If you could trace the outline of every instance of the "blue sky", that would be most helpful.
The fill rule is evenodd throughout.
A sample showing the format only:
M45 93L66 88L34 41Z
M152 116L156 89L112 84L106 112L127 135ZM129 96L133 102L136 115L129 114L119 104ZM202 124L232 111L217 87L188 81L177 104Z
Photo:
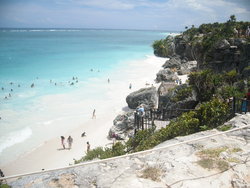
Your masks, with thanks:
M235 14L238 21L250 21L250 0L0 0L0 27L10 27L53 28L101 28L124 29L139 29L162 30L183 30L185 26L189 26L193 25L198 26L203 23L222 22L228 20L230 15Z

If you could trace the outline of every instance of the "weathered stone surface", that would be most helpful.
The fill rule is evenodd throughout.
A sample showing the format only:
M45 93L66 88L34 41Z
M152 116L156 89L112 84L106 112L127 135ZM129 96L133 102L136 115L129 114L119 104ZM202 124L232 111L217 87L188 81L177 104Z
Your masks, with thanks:
M109 131L109 137L111 138L115 137L117 139L122 139L124 140L129 137L130 134L134 127L134 112L132 111L121 114L119 114L115 119L113 122L113 125Z
M206 138L201 140L185 143L175 146L170 146L184 141L188 141L217 133L217 129L198 133L187 136L174 138L158 145L159 150L131 156L125 156L121 158L98 163L75 167L68 169L61 170L23 177L9 183L14 188L25 187L36 188L45 187L50 188L55 186L68 187L60 184L64 182L72 187L109 187L114 188L118 187L125 188L137 187L142 188L146 187L151 188L151 187L196 188L209 188L214 187L218 188L239 187L250 187L249 177L250 171L250 163L249 159L250 153L250 139L243 136L250 129L247 128L240 131L235 131L239 133L234 135L234 132ZM218 151L218 148L227 148L223 153L228 158L224 159L213 158L214 161L223 160L228 166L225 170L221 170L215 167L207 168L201 166L199 162L202 158L200 152L208 149ZM250 125L250 114L238 115L227 123L239 126ZM149 172L146 177L144 173L150 168L158 169L161 172L157 174L159 179L158 181L154 181L149 177L156 175Z
M176 84L173 82L161 82L161 84L158 89L158 91L159 97L167 95L167 94L169 91L170 90L176 87Z
M230 71L236 69L241 75L244 71L243 77L247 79L248 73L244 69L250 65L250 43L244 38L231 38L227 40L226 39L222 39L216 42L209 50L205 49L203 44L202 39L206 35L199 35L195 36L195 42L190 42L189 36L185 35L186 34L182 34L175 37L171 43L174 43L170 49L174 52L172 57L173 59L166 62L164 65L165 68L179 67L179 74L183 74L187 73L184 67L180 68L179 66L181 58L181 64L183 64L182 60L186 59L189 61L197 60L197 70L204 69L211 69L215 72L219 73L223 71Z
M230 48L230 44L226 39L222 39L224 40L217 41L214 46L215 49L226 50L224 49L229 49Z
M180 90L184 89L188 87L188 85L184 84L182 85L176 86L175 89L170 90L167 92L163 92L159 97L159 105L158 103L159 108L163 108L171 110L178 109L194 109L195 107L198 103L197 97L195 92L193 90L191 96L189 96L186 98L182 100L178 101L177 102L172 99L177 96L177 92Z
M134 109L136 109L139 105L143 104L146 110L148 108L157 106L158 101L158 97L157 92L155 87L151 87L149 88L143 88L139 90L129 94L126 98L126 102L127 102L129 108Z
M189 74L191 72L195 71L197 68L197 62L195 61L188 61L185 63L181 64L180 68L177 70L178 75L182 75Z
M175 73L168 68L161 70L157 73L156 77L156 81L157 83L165 81L163 82L173 82L178 78Z
M168 60L167 60L163 66L165 69L167 68L171 68L169 69L174 68L179 68L181 64L181 60L180 57L176 56L175 56L173 57L172 57Z

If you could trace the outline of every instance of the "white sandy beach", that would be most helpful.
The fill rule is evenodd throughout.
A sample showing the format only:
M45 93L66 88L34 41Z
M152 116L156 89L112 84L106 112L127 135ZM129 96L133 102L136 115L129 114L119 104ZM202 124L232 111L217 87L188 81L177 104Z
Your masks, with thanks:
M161 58L150 56L143 60L127 62L123 67L119 67L119 70L114 71L110 76L109 74L110 83L107 83L107 79L103 80L103 85L102 86L105 92L105 97L99 98L95 101L91 101L91 103L85 103L81 101L78 102L72 106L63 103L67 100L65 96L57 96L57 100L46 99L43 101L53 107L53 103L63 110L63 108L71 108L72 113L79 114L83 108L89 109L87 116L86 113L84 117L75 121L73 118L71 123L75 125L76 129L69 129L64 135L66 139L70 134L74 139L71 151L70 149L62 150L60 139L60 136L47 141L37 148L21 156L17 159L1 166L1 168L6 176L37 171L44 169L50 169L67 166L74 163L73 159L80 159L86 152L87 147L86 143L88 140L92 148L99 146L108 146L113 142L107 139L108 132L112 125L115 117L124 110L126 109L127 105L125 99L128 94L141 88L146 87L145 83L157 85L154 82L157 73L166 60L165 58ZM95 105L96 113L96 119L91 119L93 108ZM86 137L81 137L82 131L86 131ZM100 82L94 80L91 87L95 88L95 83ZM132 89L129 89L129 84L132 83ZM80 95L83 91L79 91L76 95Z

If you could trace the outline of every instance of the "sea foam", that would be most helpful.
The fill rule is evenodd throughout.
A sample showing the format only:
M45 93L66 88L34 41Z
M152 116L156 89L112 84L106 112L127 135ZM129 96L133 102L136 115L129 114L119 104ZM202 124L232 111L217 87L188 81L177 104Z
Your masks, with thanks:
M29 138L32 134L32 130L28 127L25 128L17 131L15 131L10 133L3 137L1 137L0 142L0 153L4 151L5 149L14 145L18 143L20 143L24 141Z

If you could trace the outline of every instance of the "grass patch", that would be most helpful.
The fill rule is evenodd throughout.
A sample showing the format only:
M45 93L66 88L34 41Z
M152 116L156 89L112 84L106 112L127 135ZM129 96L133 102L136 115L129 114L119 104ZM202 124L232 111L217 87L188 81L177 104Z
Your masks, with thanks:
M216 169L217 167L220 171L224 171L228 169L229 169L229 165L227 161L221 160L217 160L216 163Z
M0 188L12 188L10 186L6 184L1 184L0 182Z
M227 161L233 163L238 163L242 162L238 159L234 157L230 158L228 158Z
M227 150L229 148L225 146L225 147L216 148L203 150L198 153L198 157L199 156L203 158L218 158L221 152L223 152Z
M230 153L234 153L242 151L242 149L240 148L232 148L231 150L230 148Z
M219 169L220 171L224 171L228 169L229 167L229 163L227 163L231 161L224 160L219 158L219 157L221 153L226 151L230 151L230 150L227 146L223 146L225 147L214 148L202 150L203 151L198 152L198 156L202 158L197 162L201 167L211 170L209 169ZM232 150L235 148L231 149Z
M154 181L160 181L160 177L162 173L161 169L154 167L148 167L142 171L142 175L139 177L146 179L150 179Z
M214 160L209 158L205 158L200 160L197 162L201 167L208 169L213 169L214 167Z
M222 131L226 131L232 128L232 125L230 124L226 125L223 125L218 127L217 130Z

